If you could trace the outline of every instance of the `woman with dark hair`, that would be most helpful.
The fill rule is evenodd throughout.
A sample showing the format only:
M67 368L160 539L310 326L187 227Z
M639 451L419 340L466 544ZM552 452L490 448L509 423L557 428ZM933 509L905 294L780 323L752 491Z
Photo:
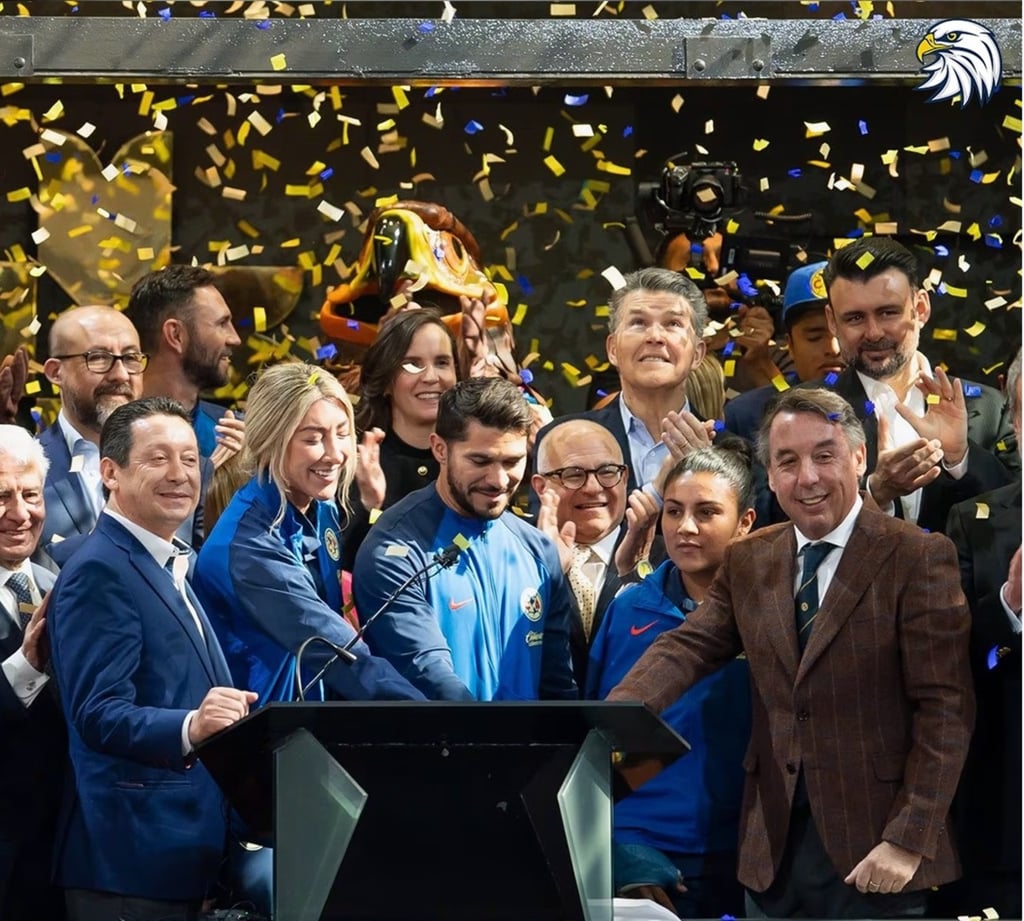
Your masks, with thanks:
M685 918L743 914L743 890L736 879L736 854L743 783L742 761L749 738L751 722L748 665L742 657L697 684L661 715L693 747L691 752L616 804L614 816L614 874L617 893L651 898ZM749 532L755 517L750 448L741 438L725 438L722 443L691 452L674 466L663 485L662 530L668 559L646 579L618 594L609 605L592 645L587 675L586 698L604 698L662 632L679 627L704 599L731 542Z
M430 448L430 435L435 426L439 397L459 380L456 341L436 310L424 309L404 310L389 321L364 357L360 379L360 394L354 420L360 441L356 481L349 495L351 511L344 533L344 568L350 571L356 553L369 528L373 512L387 508L406 495L435 481L440 468Z

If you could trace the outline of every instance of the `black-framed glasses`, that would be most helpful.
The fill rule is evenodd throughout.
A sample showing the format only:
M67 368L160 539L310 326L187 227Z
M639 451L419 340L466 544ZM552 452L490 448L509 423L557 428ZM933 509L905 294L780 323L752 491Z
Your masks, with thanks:
M131 352L119 355L110 352L106 350L91 350L79 353L51 356L57 359L62 360L76 358L84 358L89 371L99 374L109 373L116 361L121 361L126 371L131 375L135 375L143 373L148 363L148 355L140 352Z
M574 490L583 487L590 475L594 475L599 485L605 488L612 488L620 483L627 469L625 464L605 464L593 469L588 469L577 466L563 467L540 475L546 478L553 478L565 488Z

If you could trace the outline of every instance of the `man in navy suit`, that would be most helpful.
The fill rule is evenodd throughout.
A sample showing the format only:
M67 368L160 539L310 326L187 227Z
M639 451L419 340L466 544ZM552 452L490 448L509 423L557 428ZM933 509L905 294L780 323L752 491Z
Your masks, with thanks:
M64 887L71 921L98 921L122 917L148 921L192 921L207 895L224 857L227 835L227 804L211 776L191 755L200 742L246 715L257 695L231 688L230 671L201 605L184 580L188 553L174 539L177 528L194 513L200 490L200 457L188 412L172 400L150 397L116 409L104 425L100 443L102 481L110 497L95 529L62 570L48 607L54 666L68 728L73 787L66 792L55 853L57 882Z
M214 453L223 438L236 450L241 447L245 424L221 405L200 399L201 392L225 386L230 378L230 363L233 350L242 343L233 324L230 308L215 285L216 275L198 266L172 265L145 276L136 283L131 292L127 312L138 331L142 345L151 358L144 382L144 395L170 397L189 409L202 458L213 459L215 467L223 453Z
M47 461L41 447L23 427L0 424L0 890L0 916L7 921L32 921L64 918L63 897L50 880L51 857L66 751L66 735L58 701L44 669L48 659L42 594L52 588L54 575L29 561L41 535L45 513L43 492Z
M629 467L628 492L653 482L670 457L669 441L682 452L711 443L713 424L699 419L691 412L685 389L688 376L706 354L702 337L707 319L707 307L703 294L687 276L667 269L647 268L625 275L623 285L612 292L609 305L609 334L605 343L609 360L618 369L622 392L606 407L560 418L537 433L535 452L552 425L567 418L588 418L612 432Z
M95 525L103 505L100 477L99 442L102 425L114 409L141 396L146 357L140 347L138 334L129 320L120 311L108 306L79 306L63 312L52 325L49 338L49 357L43 365L47 378L60 388L61 409L56 422L39 437L50 463L45 482L46 518L40 546L60 567Z

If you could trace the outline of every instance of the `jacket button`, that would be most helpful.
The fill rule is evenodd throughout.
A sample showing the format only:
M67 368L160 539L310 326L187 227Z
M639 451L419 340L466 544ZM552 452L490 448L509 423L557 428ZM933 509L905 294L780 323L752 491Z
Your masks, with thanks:
M798 711L797 716L798 721L804 721L808 720L810 715L808 710L805 709Z
M787 773L792 775L797 773L797 767L794 763L790 762L785 765Z

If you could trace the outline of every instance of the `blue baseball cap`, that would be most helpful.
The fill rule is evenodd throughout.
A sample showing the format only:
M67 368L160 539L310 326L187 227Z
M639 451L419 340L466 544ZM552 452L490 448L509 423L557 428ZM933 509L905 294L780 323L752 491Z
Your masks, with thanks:
M827 302L828 296L822 272L828 264L825 260L797 268L788 277L783 295L782 318L783 324L788 328L803 309L816 306L824 306Z

